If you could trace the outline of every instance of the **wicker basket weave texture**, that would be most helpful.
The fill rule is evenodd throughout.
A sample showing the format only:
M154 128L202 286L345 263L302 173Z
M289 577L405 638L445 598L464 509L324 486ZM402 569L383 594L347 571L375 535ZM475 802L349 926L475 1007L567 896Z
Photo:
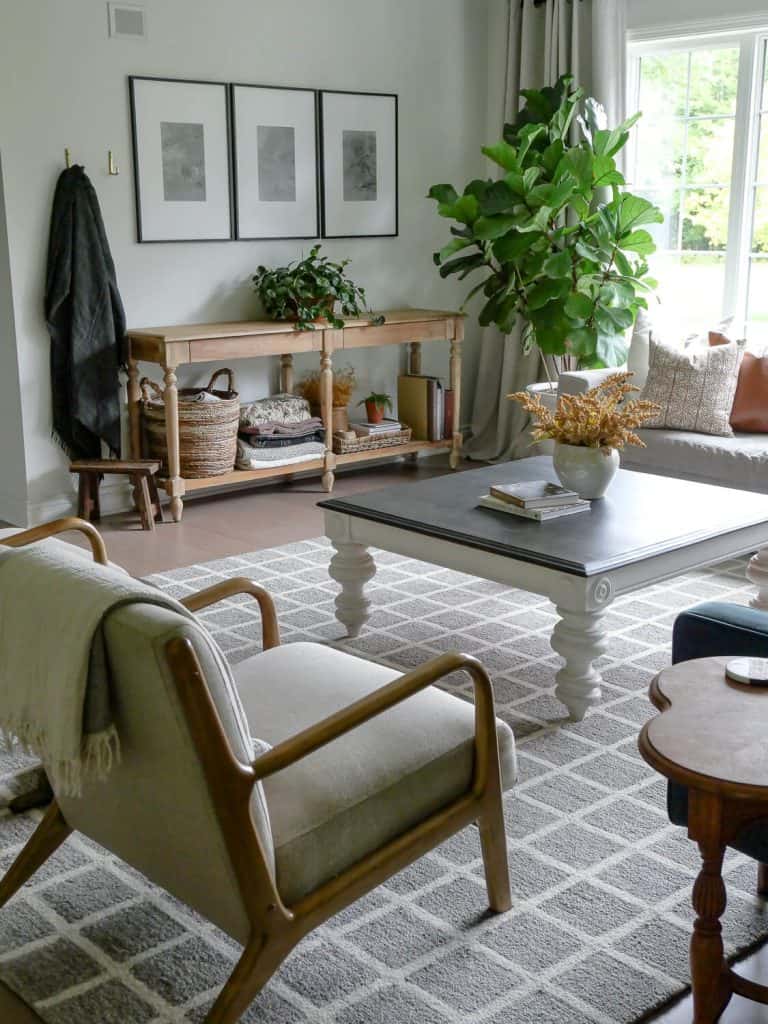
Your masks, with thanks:
M178 393L180 473L184 479L197 479L224 474L234 469L239 419L239 395L235 389L233 371L227 367L215 371L206 388L181 388ZM168 474L165 411L162 387L147 378L141 380L143 429L147 456L161 460L161 474ZM203 402L190 400L202 392L207 392L220 400L215 402ZM227 390L215 389L214 384L220 375L228 375Z
M377 435L358 437L354 440L348 440L338 434L333 435L333 451L337 454L350 454L365 451L370 451L378 449L403 445L411 441L412 428L408 427L396 433L381 436Z

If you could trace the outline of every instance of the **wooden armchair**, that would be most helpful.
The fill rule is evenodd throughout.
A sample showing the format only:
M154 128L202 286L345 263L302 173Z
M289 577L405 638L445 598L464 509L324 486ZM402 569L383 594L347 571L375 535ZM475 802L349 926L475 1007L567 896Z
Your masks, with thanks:
M189 597L183 603L194 613L235 595L248 595L260 604L264 651L239 664L232 675L203 625L167 609L138 603L115 610L105 623L123 757L104 783L87 784L80 799L58 794L37 829L0 884L2 907L75 829L91 837L219 926L244 946L243 954L207 1017L206 1024L234 1024L294 946L308 932L465 826L478 821L491 910L502 912L511 906L501 790L513 785L516 767L511 729L495 718L491 683L479 660L459 653L446 653L404 675L319 644L280 644L275 608L267 592L247 579L233 579ZM461 669L474 683L475 707L432 686L438 679ZM13 537L16 546L60 530L53 526ZM101 561L105 557L88 524L68 520L66 526L87 532ZM265 751L254 757L254 736L265 742Z

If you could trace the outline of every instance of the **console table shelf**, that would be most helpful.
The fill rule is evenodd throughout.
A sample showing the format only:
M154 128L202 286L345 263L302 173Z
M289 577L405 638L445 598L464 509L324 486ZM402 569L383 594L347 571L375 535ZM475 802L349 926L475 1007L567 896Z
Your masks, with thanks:
M181 521L185 493L241 486L249 482L289 477L310 472L321 473L324 491L332 491L336 466L415 454L422 451L448 449L452 468L457 468L461 450L460 415L461 344L464 330L463 315L454 312L413 309L384 311L385 323L376 326L365 320L347 319L342 329L320 326L314 331L297 331L291 322L254 321L173 326L130 330L128 334L128 402L130 429L130 458L141 458L141 400L138 362L150 362L163 367L168 463L168 476L158 481L169 496L173 521ZM185 480L180 476L177 368L182 365L206 362L220 362L280 355L280 391L293 393L293 355L300 352L317 352L321 371L321 412L325 435L324 457L304 463L246 471L235 470L219 476ZM340 455L332 451L332 361L334 352L382 345L405 344L409 346L408 361L409 373L421 373L421 342L442 340L450 344L450 383L454 393L454 430L452 438L437 442L415 441L402 445Z

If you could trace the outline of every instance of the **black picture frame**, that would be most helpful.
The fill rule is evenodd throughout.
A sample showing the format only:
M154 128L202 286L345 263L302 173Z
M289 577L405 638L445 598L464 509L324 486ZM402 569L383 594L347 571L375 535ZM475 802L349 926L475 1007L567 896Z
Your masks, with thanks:
M232 183L234 218L233 239L240 241L314 240L321 238L322 224L322 203L320 129L320 109L319 90L310 87L273 85L269 84L235 82L229 84L229 99ZM247 235L240 233L240 200L238 180L236 100L235 89L267 89L284 92L298 92L311 94L313 98L314 130L315 184L314 190L316 208L314 233L306 234Z
M235 224L232 155L232 128L229 83L207 80L145 75L129 75L128 79L132 150L132 163L136 220L136 232L137 242L143 244L166 244L196 242L227 242L235 239ZM226 155L227 169L227 191L229 235L220 237L156 238L146 238L142 215L142 202L140 176L139 138L136 105L135 83L147 81L179 84L213 86L224 90L225 104Z
M349 90L319 90L319 129L320 151L320 178L322 221L321 226L323 239L363 238L376 238L397 237L399 233L399 125L398 94ZM326 187L328 178L325 127L327 117L325 96L341 95L389 99L393 100L394 132L394 230L390 232L351 232L345 231L338 233L329 231Z

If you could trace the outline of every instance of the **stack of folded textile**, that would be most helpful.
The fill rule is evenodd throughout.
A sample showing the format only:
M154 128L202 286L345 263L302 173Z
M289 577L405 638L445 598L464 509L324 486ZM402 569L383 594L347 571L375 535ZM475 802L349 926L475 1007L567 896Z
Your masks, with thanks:
M322 457L325 451L323 424L320 418L311 416L309 404L305 399L287 394L281 394L241 406L236 466L240 469L260 469L311 461Z

